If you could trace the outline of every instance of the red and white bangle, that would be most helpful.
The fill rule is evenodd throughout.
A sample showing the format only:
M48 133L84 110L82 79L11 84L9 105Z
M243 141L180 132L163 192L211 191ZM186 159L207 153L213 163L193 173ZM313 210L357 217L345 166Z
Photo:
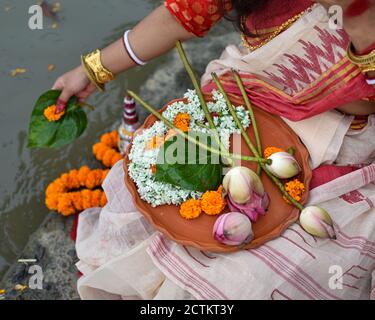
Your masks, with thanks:
M136 54L134 52L130 44L129 39L129 34L131 30L129 30L124 33L123 40L125 48L127 51L132 60L137 64L142 66L147 64L147 62L145 62L138 58Z

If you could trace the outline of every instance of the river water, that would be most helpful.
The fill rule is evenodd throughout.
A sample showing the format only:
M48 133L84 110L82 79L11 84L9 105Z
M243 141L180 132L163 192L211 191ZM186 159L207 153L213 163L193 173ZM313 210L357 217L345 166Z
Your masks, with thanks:
M44 190L49 183L62 173L85 164L94 168L99 166L92 156L91 147L102 133L114 127L120 119L122 99L127 88L137 90L147 77L163 60L157 60L141 69L137 68L121 76L109 86L104 94L96 94L87 101L96 106L96 110L88 112L89 124L85 134L73 144L58 150L27 150L27 133L30 114L35 101L41 93L49 89L58 76L79 64L81 54L104 46L120 37L123 31L129 28L163 1L157 0L60 0L61 7L57 22L49 18L44 18L42 30L30 30L28 26L29 14L29 7L37 2L28 0L0 0L0 155L1 174L0 179L0 280L10 265L22 251L30 236L42 222L48 212L44 204ZM23 68L27 71L12 78L11 71L17 68ZM56 67L52 72L47 69L50 63ZM53 0L48 1L53 5Z

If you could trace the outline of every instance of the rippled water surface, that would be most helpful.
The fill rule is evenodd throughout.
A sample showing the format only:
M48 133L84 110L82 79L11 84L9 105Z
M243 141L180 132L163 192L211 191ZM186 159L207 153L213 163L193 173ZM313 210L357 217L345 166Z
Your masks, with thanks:
M120 37L124 30L131 27L151 10L163 1L153 0L60 0L61 6L56 28L53 28L54 21L49 18L44 18L44 30L31 31L28 27L28 8L37 1L21 0L0 0L0 153L1 174L0 179L0 279L9 266L21 252L30 236L42 222L48 212L44 204L44 191L47 185L61 173L84 164L99 167L91 153L91 147L102 133L110 129L119 121L121 114L121 102L126 88L130 87L135 90L144 82L148 74L154 70L161 61L153 62L141 70L135 69L120 77L109 86L106 93L95 95L88 101L97 107L94 111L89 112L89 126L83 136L72 145L58 150L28 150L26 146L28 123L33 104L39 95L51 87L56 77L79 64L81 54L103 46ZM9 73L16 68L25 68L27 72L13 77ZM55 64L55 71L48 71L48 64Z

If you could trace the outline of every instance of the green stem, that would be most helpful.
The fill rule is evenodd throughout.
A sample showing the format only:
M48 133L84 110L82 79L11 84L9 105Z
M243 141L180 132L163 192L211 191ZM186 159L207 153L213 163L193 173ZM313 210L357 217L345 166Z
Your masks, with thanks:
M260 157L260 156L257 149L255 148L250 139L239 118L238 117L234 107L233 106L220 81L216 73L211 73L212 77L218 89L222 94L226 102L228 108L237 126L240 130L243 138L253 154L258 158Z
M252 143L248 135L236 113L234 108L227 95L218 77L214 72L212 74L213 79L219 90L223 95L226 101L228 108L238 127L240 128L242 136L250 149L257 158L261 158L258 152ZM281 181L277 178L269 171L264 163L258 163L266 173L276 185L280 190L283 195L296 207L302 211L304 207L289 194L285 189Z
M210 129L213 130L214 135L217 142L220 147L220 149L225 150L225 148L222 143L216 127L214 123L203 94L201 90L200 85L198 81L194 71L188 59L185 51L180 40L176 43L176 47L180 56L182 62L190 78L198 96L203 110L206 118L209 124ZM232 163L229 164L232 165Z
M257 146L258 153L261 155L262 153L262 147L259 133L255 116L253 108L247 94L241 78L237 71L236 72L233 68L232 71L238 86L239 87L244 100L244 102L249 112L252 123L253 129L254 134ZM259 166L258 168L258 172L260 175L260 168Z
M261 158L252 157L244 156L236 154L232 154L228 152L214 149L198 141L184 132L174 126L172 122L171 122L162 115L153 107L147 103L135 93L131 91L128 91L128 94L134 98L141 105L158 119L164 123L168 128L175 130L177 134L202 148L211 152L230 159L235 160L242 160L252 162L268 163L269 160Z

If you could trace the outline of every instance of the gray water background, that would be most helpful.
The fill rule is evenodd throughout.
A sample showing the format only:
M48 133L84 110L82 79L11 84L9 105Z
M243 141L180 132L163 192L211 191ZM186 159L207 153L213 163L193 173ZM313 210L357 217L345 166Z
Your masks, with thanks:
M95 168L100 166L92 155L91 146L97 141L101 134L117 126L121 116L122 100L127 87L137 91L151 73L162 64L165 58L157 59L143 68L136 68L119 77L116 81L108 86L106 93L93 95L88 101L97 107L88 113L89 125L84 135L71 145L57 150L27 150L27 135L29 119L34 103L40 94L50 88L58 76L78 65L82 54L106 45L120 37L123 31L133 26L150 11L163 2L159 0L60 0L61 10L58 14L57 29L52 28L54 21L49 18L44 18L44 30L29 30L28 25L29 16L28 9L37 1L23 0L0 0L0 165L1 169L0 180L0 279L22 251L31 234L36 231L48 212L44 202L44 193L46 186L63 172L85 165ZM26 73L12 77L9 72L16 68L26 68ZM55 71L48 72L48 64L55 64ZM12 9L6 11L7 6Z

